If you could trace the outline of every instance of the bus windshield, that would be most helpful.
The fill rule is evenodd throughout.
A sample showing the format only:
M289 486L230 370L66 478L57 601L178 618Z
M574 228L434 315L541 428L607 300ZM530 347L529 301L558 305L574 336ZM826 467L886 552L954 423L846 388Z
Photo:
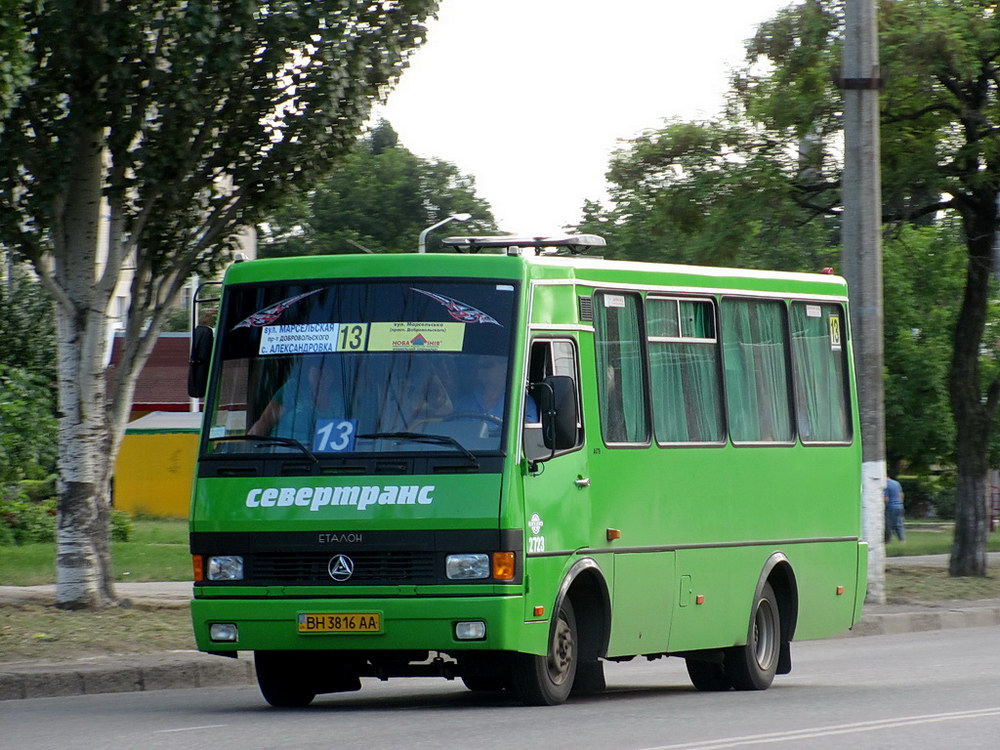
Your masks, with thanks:
M237 286L228 291L219 328L217 380L211 399L207 453L304 453L308 454L434 451L497 451L501 448L510 393L510 355L515 298L515 284L479 281L447 282L417 279L405 281L313 282Z

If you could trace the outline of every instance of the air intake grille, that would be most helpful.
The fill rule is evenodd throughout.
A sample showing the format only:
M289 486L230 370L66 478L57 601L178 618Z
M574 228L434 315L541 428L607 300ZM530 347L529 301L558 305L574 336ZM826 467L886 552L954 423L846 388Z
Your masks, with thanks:
M579 317L581 322L587 321L591 322L594 320L593 315L593 302L592 297L586 296L578 298L579 310Z
M388 551L384 552L354 552L348 555L354 566L351 578L342 582L334 581L328 573L330 559L335 556L330 553L286 553L256 554L249 559L246 583L250 585L366 585L430 584L436 583L434 554L427 552Z

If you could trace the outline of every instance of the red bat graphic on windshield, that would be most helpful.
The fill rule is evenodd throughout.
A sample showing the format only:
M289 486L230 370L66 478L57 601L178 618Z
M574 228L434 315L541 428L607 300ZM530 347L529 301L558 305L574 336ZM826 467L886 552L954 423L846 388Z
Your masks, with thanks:
M453 319L467 323L490 323L503 327L500 323L484 312L467 304L446 296L411 287L412 290L428 296L443 305Z
M318 292L322 290L318 289L289 298L288 298L252 314L235 326L233 330L243 327L249 328L270 325L279 319L285 311L302 299Z

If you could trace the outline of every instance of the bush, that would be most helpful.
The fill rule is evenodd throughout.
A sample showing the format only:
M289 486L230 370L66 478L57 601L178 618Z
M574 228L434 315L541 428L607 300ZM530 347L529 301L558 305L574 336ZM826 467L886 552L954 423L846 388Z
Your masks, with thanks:
M33 500L23 490L13 496L0 497L0 546L22 545L33 543L53 543L56 537L56 498ZM111 527L111 540L116 541L129 541L133 534L132 520L125 511L113 510L110 517Z
M113 510L111 514L111 540L126 542L131 539L134 530L131 517L126 512L118 510Z
M51 542L55 541L56 505L55 499L31 501L23 491L17 491L0 498L0 530L0 545L21 545L42 542Z
M936 517L944 519L954 519L956 477L953 472L944 472L937 474L900 478L905 497L904 502L907 516L913 518L924 518L932 511Z

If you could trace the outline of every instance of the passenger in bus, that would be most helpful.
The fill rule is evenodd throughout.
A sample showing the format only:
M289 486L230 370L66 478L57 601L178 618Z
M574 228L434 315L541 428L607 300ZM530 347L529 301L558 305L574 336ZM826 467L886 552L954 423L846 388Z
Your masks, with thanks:
M407 383L400 402L400 409L404 415L404 429L414 429L427 423L436 421L453 413L454 406L445 383L449 376L443 367L433 364L423 367L415 362L413 367L407 374Z
M247 431L246 435L284 437L296 439L307 445L312 444L314 424L317 418L335 418L344 416L344 407L338 370L329 362L311 361L296 368L285 383L277 390L254 424Z

